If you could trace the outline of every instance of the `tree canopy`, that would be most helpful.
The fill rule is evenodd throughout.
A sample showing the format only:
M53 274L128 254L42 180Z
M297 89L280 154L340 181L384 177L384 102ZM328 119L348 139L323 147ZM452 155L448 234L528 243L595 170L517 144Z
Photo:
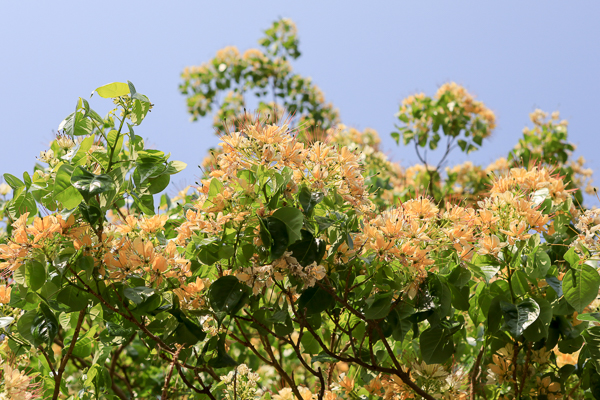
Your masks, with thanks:
M113 82L95 89L98 98L111 99L116 107L102 118L83 97L59 126L59 135L41 154L32 174L6 175L0 187L0 210L5 229L0 239L0 356L2 360L0 399L306 399L600 399L600 276L598 270L600 211L583 206L583 192L595 193L583 159L573 160L566 121L537 109L512 152L485 167L467 163L447 166L454 151L469 153L483 147L496 126L495 113L458 83L444 83L434 95L416 94L401 102L393 135L399 145L413 146L421 163L406 168L389 160L380 147L379 134L370 128L362 131L340 124L337 113L310 79L293 73L289 62L300 56L296 27L289 19L276 20L259 42L263 50L225 48L206 64L184 69L181 87L193 120L212 114L221 141L202 164L198 185L171 198L164 192L173 176L187 167L162 150L150 149L134 131L148 118L153 103L131 83ZM429 160L426 150L445 149L440 160Z

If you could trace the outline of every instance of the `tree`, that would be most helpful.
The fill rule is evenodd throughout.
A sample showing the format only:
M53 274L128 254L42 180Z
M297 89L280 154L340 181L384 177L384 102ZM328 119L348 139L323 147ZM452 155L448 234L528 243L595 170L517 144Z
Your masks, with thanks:
M153 199L186 164L170 160L163 151L146 149L133 129L143 121L153 104L130 83L111 83L95 90L100 97L113 99L117 107L102 119L83 98L61 125L61 131L31 176L3 175L14 195L1 204L8 232L0 245L2 284L0 288L0 328L5 336L0 349L3 365L1 389L5 398L90 398L331 399L451 399L521 399L600 398L600 340L598 252L598 210L585 208L579 199L592 173L570 159L573 147L567 140L567 123L538 111L532 115L533 126L509 155L485 168L468 164L441 169L454 147L467 152L484 145L496 122L492 112L456 83L442 86L435 96L413 95L400 108L396 139L419 149L436 147L445 137L447 147L442 161L435 165L419 152L423 164L404 169L388 160L378 148L378 133L335 125L311 139L307 124L292 126L266 115L252 116L236 108L196 192L172 198L162 194L157 208ZM297 55L297 42L288 21L277 21L271 31L274 58L283 42L288 55ZM221 87L246 82L224 74ZM2 196L9 194L8 186L0 186ZM228 72L240 60L225 65Z

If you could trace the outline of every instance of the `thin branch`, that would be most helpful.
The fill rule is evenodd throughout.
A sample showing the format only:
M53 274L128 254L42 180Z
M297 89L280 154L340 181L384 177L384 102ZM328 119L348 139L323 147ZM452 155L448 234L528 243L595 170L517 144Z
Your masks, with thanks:
M181 350L184 346L180 346L176 351L171 363L168 374L166 375L162 393L161 398L161 400L166 400L168 395L169 383L171 379L173 372L173 370L177 362L177 359Z
M471 400L475 400L475 387L476 381L479 375L480 364L484 353L485 351L485 346L482 346L473 366L470 375L471 396Z
M53 394L52 400L57 400L60 393L60 384L64 371L69 360L72 354L76 344L86 312L85 308L80 311L77 322L72 339L72 340L68 349L60 364L59 368L55 376L55 386Z

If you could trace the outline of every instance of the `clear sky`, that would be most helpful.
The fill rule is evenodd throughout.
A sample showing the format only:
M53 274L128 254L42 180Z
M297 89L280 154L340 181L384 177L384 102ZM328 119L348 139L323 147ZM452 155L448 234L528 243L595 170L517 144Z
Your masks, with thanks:
M45 150L61 120L74 110L78 96L88 98L93 89L109 82L131 80L156 106L136 132L159 149L172 153L172 159L188 162L188 170L173 178L177 188L193 182L207 148L219 142L210 127L211 119L190 123L183 96L177 91L183 67L197 64L212 58L217 50L227 45L236 45L241 51L254 46L265 28L278 17L289 17L297 23L302 57L293 64L296 71L311 77L340 111L343 123L359 128L373 127L381 134L387 154L406 167L417 161L412 149L399 147L389 137L401 99L420 90L432 96L439 85L447 81L459 82L497 113L498 126L492 138L470 159L485 164L507 154L519 138L523 127L529 124L528 114L537 107L547 111L559 110L570 122L569 135L591 167L600 172L600 139L598 119L600 112L600 2L528 1L430 1L426 2L382 1L144 1L0 1L0 118L2 122L0 171L20 176L25 169L31 171L39 151ZM103 115L110 108L110 101L94 96L89 104ZM462 162L467 158L456 153L453 159Z

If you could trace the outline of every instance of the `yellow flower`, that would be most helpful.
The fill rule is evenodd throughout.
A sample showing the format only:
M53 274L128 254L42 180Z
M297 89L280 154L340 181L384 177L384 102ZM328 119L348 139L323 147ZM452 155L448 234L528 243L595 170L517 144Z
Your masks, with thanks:
M293 400L294 396L291 388L285 388L279 390L278 394L272 396L272 400Z
M9 286L4 285L0 285L0 304L5 304L9 303L12 288Z

